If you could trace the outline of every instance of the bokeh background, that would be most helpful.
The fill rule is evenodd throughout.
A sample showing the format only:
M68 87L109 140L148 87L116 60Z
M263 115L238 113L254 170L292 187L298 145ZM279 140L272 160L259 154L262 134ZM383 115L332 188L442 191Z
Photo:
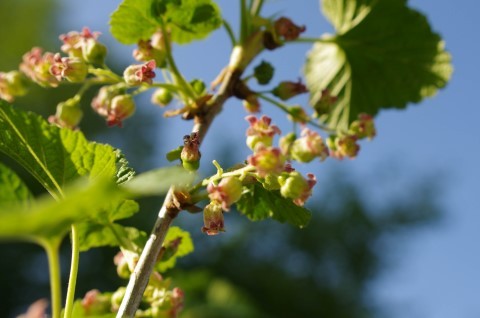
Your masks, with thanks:
M476 15L480 8L478 0L442 1L410 0L410 5L424 13L436 31L445 39L447 48L453 56L454 74L448 86L434 97L402 111L392 110L382 112L377 119L378 136L373 142L362 144L362 150L357 160L331 161L304 169L314 172L320 180L309 206L315 214L310 226L302 230L270 221L253 224L234 211L226 216L227 232L222 236L206 237L200 233L201 216L182 214L176 223L192 232L196 249L194 253L181 260L175 270L168 273L186 293L186 307L182 317L420 317L425 318L480 317L480 254L478 250L480 215L478 196L480 137L476 127L480 113L476 93L479 83L478 77L479 25ZM100 40L109 46L108 64L120 72L133 61L130 47L120 46L108 33L108 17L120 1L68 0L0 0L0 71L16 69L23 54L33 46L40 46L51 51L59 51L58 35L87 26L102 33ZM164 119L160 109L149 104L148 96L139 100L137 117L125 122L125 127L107 129L102 119L96 116L85 102L86 116L81 126L89 139L110 143L124 151L132 166L139 172L166 164L165 152L179 145L183 135L189 132L191 123ZM45 256L39 247L25 244L1 242L0 247L0 317L15 317L37 298L48 297L48 271ZM215 159L225 166L243 160L250 153L244 143L245 114L239 101L231 100L214 124L203 147L202 170L208 173L214 170L208 163ZM184 47L175 45L175 57L186 77L211 81L228 61L230 44L224 30L218 30L205 41ZM105 248L82 254L77 297L92 289L112 290L125 283L117 278L111 261L116 250ZM315 0L271 0L265 7L269 14L287 15L297 22L307 26L306 36L318 36L333 29L319 12L319 2ZM275 81L294 80L300 76L308 44L292 44L278 51L265 53L261 58L276 64ZM33 110L47 116L53 113L56 105L75 91L74 87L47 90L33 87L31 95L17 100L17 107ZM131 222L149 232L162 198L151 198L141 202L142 210ZM218 0L225 18L238 25L238 2L230 0ZM282 114L263 104L263 112L271 115L285 132L288 128ZM63 253L63 270L65 281L68 273L69 251L66 243ZM42 189L18 168L23 178L30 181L33 192L40 194ZM306 104L306 98L299 97L296 102ZM0 157L11 166L16 167L8 158Z

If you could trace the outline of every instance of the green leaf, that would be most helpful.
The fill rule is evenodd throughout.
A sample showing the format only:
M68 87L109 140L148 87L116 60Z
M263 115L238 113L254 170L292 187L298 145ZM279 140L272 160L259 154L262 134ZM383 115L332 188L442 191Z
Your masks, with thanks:
M9 206L19 205L27 208L32 201L33 197L30 191L24 183L12 170L0 163L0 206L6 205Z
M62 198L64 186L82 176L89 176L90 179L104 177L121 182L129 179L132 173L127 166L126 161L118 151L110 146L87 141L81 132L61 128L51 125L41 117L33 113L20 111L0 100L0 150L15 160L30 173L57 199Z
M104 246L120 246L126 249L135 251L140 250L143 246L138 245L131 241L141 240L142 242L146 241L146 233L132 227L125 227L121 225L112 223L107 225L99 224L89 222L85 222L78 225L77 227L79 235L80 251L86 251L92 248Z
M272 65L271 64L267 62L262 60L262 62L254 68L254 76L257 80L260 85L266 85L270 82L273 77L274 73L274 69Z
M145 40L149 39L154 32L159 28L159 23L151 16L151 9L153 0L124 0L113 13L110 20L110 30L113 36L120 42L124 44L132 44L136 43L141 39Z
M152 14L158 19L162 19L166 22L167 26L171 31L171 40L177 43L185 44L195 40L199 40L205 38L213 31L222 25L222 19L219 7L213 0L184 0L180 1L172 0L157 0L153 1Z
M87 186L81 186L77 185L67 193L66 198L59 201L54 200L50 197L39 200L29 207L5 206L0 206L0 238L8 239L15 238L20 238L38 241L40 239L61 239L69 230L71 225L88 219L93 217L99 209L103 208L106 202L105 198L112 200L118 200L122 198L126 195L117 185L110 180L103 178L97 178L94 182L90 181Z
M173 242L180 239L179 244L175 252L166 259L162 259L156 266L158 271L163 272L175 266L177 258L182 257L194 251L193 243L191 238L189 232L183 230L178 227L170 227L164 240L163 247L168 247Z
M145 172L134 177L129 181L123 185L125 189L138 196L142 195L158 195L166 193L171 186L191 183L195 179L195 174L188 171L178 166L162 168Z
M346 130L351 122L357 119L358 114L363 112L374 115L382 108L405 108L408 103L420 101L424 98L435 94L437 90L445 86L452 73L451 58L444 48L444 44L439 35L433 32L425 16L407 6L405 0L322 0L324 14L333 24L337 32L336 36L324 36L319 42L315 43L308 55L305 67L306 84L311 93L310 102L314 106L320 101L322 89L328 89L332 95L338 96L338 101L328 112L319 117L332 128Z
M243 194L240 200L236 204L237 209L248 217L251 221L259 221L268 218L272 218L283 223L286 222L301 228L307 225L311 217L311 212L305 208L296 205L289 199L282 197L279 191L270 191L265 189L262 185L256 183L249 186L247 192Z

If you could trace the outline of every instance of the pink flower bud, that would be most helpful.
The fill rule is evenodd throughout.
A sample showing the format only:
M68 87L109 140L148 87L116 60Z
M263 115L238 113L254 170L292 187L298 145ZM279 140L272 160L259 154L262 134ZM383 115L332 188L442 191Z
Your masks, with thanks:
M166 53L164 50L160 50L153 47L151 40L145 41L141 39L138 43L138 47L133 52L133 57L138 61L147 62L151 60L155 60L156 64L161 67L165 64L166 57Z
M312 190L316 183L317 183L315 175L308 173L306 183L307 181L308 188L304 189L304 190L300 195L300 196L293 200L294 203L299 206L303 206L308 198L312 195Z
M300 94L308 92L308 91L305 85L301 83L301 80L297 81L299 82L284 81L280 83L273 89L272 93L276 96L282 100L287 100L291 98Z
M207 190L209 193L209 197L212 201L216 201L220 203L224 211L228 211L231 205L236 202L241 198L243 189L242 182L238 178L232 177L226 177L228 178L223 178L217 186L212 183L208 184Z
M350 133L360 139L368 138L370 141L376 135L376 131L374 123L373 118L371 115L363 113L362 113L358 115L358 120L355 121L350 124L349 133Z
M89 28L85 27L81 32L73 31L60 35L60 39L63 43L61 50L66 53L71 57L83 58L83 48L88 40L93 39L95 42L100 34L99 32L91 32Z
M312 161L315 157L319 157L322 162L328 157L328 149L324 143L322 137L317 133L307 128L303 128L301 135L302 137L295 140L291 147L291 155L294 160L307 163Z
M256 150L255 154L247 158L249 164L255 167L257 172L260 177L265 177L266 175L273 174L273 175L278 174L284 171L285 163L285 156L281 152L280 148L268 147L268 148L261 144Z
M125 69L124 74L124 79L127 84L131 86L135 86L139 85L143 83L152 84L152 80L155 76L154 69L156 68L156 64L154 60L151 60L146 63L139 65L131 65Z
M102 86L99 90L97 94L92 100L91 106L101 116L106 118L110 112L112 99L116 96L124 93L125 91L124 89L119 87L115 85L108 86Z
M198 170L201 156L201 154L199 150L200 142L199 138L198 133L195 132L184 136L184 145L180 155L181 161L182 159L182 164L184 168L190 171L194 171Z
M131 116L132 116L136 108L135 103L131 95L126 94L124 95L119 95L114 97L111 102L111 106L108 112L107 119L107 124L110 126L118 125L120 128L122 125L122 121Z
M41 86L46 87L58 87L59 81L55 76L50 73L50 69L55 63L54 53L47 52L42 55L42 49L37 47L33 47L31 51L23 55L23 60L20 66L20 70L28 77L35 82Z
M302 33L306 30L305 26L301 26L295 25L289 18L283 17L278 18L274 23L274 28L277 35L278 36L282 37L287 41L291 41L297 39L301 33Z
M250 149L255 150L257 146L262 145L267 146L271 146L273 142L273 138L275 134L280 134L281 132L279 128L275 125L271 125L271 117L263 116L259 119L251 115L246 117L246 120L249 121L250 125L246 132L247 138L246 142Z
M351 135L347 135L335 138L335 146L330 148L332 156L342 160L344 157L348 157L352 159L356 157L361 147L357 143L358 137ZM332 148L335 149L336 150L332 150Z
M17 71L11 71L7 73L0 72L0 98L1 98L9 102L12 102L16 96L22 96L26 94L27 90L21 73Z
M204 227L202 227L202 231L208 235L216 235L220 233L225 231L224 226L224 220L223 211L222 207L220 203L216 201L212 201L205 207L203 212L204 220Z

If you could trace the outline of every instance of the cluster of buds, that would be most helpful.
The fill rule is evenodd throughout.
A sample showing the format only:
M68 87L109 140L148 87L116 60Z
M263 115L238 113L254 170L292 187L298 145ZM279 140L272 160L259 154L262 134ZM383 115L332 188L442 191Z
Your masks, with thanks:
M25 95L27 91L25 85L23 77L21 73L17 71L12 71L5 73L0 71L0 98L1 98L9 102L13 101L14 97L21 96Z
M133 57L138 61L147 62L153 59L159 67L163 67L165 65L166 59L165 41L169 41L169 38L165 39L164 34L160 31L156 31L149 40L140 40L137 45L138 46L133 52Z
M38 47L34 47L30 51L23 55L22 63L20 65L20 70L29 78L36 83L43 87L58 87L60 80L53 74L50 71L52 67L55 63L55 54L50 52L43 53L42 49Z
M124 86L112 85L110 86L105 86L101 87L97 95L92 99L92 108L100 115L106 118L107 124L111 126L117 125L121 127L122 125L122 121L131 116L132 116L136 108L135 103L132 96L128 94L125 94L125 90Z

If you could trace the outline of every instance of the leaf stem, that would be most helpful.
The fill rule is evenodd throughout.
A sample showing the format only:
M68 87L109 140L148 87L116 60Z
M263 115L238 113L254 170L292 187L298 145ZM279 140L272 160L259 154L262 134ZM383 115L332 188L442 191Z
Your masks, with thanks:
M241 6L240 10L241 14L240 21L240 43L243 44L245 43L248 36L249 26L250 26L249 21L250 14L248 10L246 0L240 0L240 6Z
M264 0L252 0L250 11L252 16L255 16L259 15L260 12L264 2Z
M75 297L75 291L78 273L79 257L80 251L80 247L78 229L74 223L71 227L71 245L72 249L71 264L69 280L65 308L65 314L64 318L68 318L72 317L73 306Z
M47 254L48 261L49 267L50 285L51 293L51 310L53 318L60 318L61 312L62 293L61 292L61 275L60 271L59 248L60 242L44 241L39 241L40 245L44 248Z
M231 41L232 45L232 47L235 47L237 45L237 41L235 35L231 26L228 22L229 21L223 20L223 25Z

